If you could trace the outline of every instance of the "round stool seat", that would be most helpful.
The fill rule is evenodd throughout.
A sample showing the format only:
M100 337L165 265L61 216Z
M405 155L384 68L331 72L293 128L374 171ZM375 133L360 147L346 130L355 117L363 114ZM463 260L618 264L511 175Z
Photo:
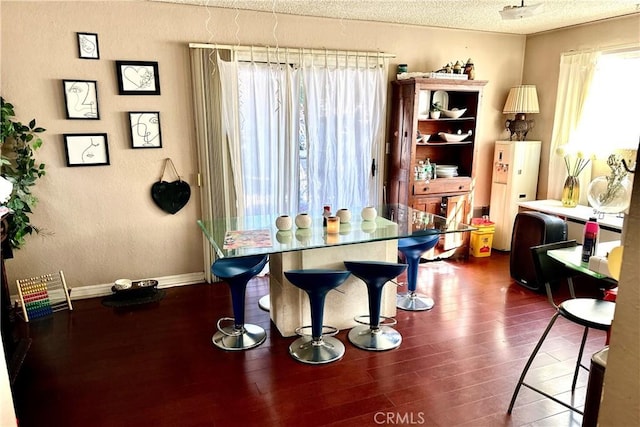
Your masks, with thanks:
M216 260L212 266L212 273L218 277L225 279L242 280L247 280L247 281L255 276L263 270L268 260L267 255L254 255L252 256L229 258L221 258Z
M369 318L369 322L365 323L356 318L357 322L362 324L351 329L348 335L349 341L355 346L364 350L381 351L397 348L401 343L402 339L401 334L389 325L395 325L395 320L380 316L382 291L385 284L402 273L407 268L407 264L367 261L344 261L345 266L350 272L364 281L368 288L369 308L369 316L362 316ZM385 320L392 320L386 324L379 323L381 318Z
M219 348L231 351L246 350L262 344L266 339L266 331L261 326L244 323L245 292L247 283L264 268L269 258L265 254L245 257L229 258L220 258L213 263L211 270L213 274L225 280L229 286L231 293L234 317L232 318L227 317L219 319L217 323L217 331L212 338L213 344ZM223 327L222 322L231 323Z
M408 290L409 292L397 295L396 300L396 304L397 308L410 311L421 311L431 309L434 305L434 300L429 297L421 295L416 292L418 275L418 269L421 255L436 246L439 240L439 234L435 233L431 233L420 236L415 236L399 239L398 244L398 249L405 257L408 265L407 276Z
M323 326L324 303L327 292L340 286L350 275L350 271L345 271L321 269L308 269L306 270L293 270L284 272L285 277L295 286L305 291L309 298L311 313L311 336L305 335L295 340L289 347L289 353L295 359L303 363L314 364L323 364L339 360L344 355L345 349L344 344L339 340L331 336L323 335L323 329L333 329L327 326Z

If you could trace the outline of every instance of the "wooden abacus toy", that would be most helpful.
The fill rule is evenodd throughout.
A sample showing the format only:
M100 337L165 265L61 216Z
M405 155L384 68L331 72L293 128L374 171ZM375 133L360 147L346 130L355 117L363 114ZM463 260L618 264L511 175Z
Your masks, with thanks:
M26 279L17 280L17 286L22 309L22 313L26 322L32 319L44 317L50 315L54 312L66 309L73 310L72 305L63 272L61 271L57 274L47 274Z

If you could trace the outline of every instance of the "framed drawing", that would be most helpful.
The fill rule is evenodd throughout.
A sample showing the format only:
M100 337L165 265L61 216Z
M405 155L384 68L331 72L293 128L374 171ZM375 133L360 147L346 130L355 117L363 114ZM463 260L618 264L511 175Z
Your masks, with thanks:
M109 165L109 157L107 133L87 133L85 134L63 134L64 138L67 166L71 167L78 166L92 166Z
M99 115L97 91L97 82L88 80L63 80L63 86L65 101L66 119L78 119L99 120Z
M158 69L158 63L146 61L126 61L118 60L116 63L116 70L120 95L160 95L160 89Z
M78 32L77 35L79 58L90 59L99 59L98 35L94 33L88 33Z
M160 120L160 112L129 112L129 120L131 132L131 142L132 148L162 148Z

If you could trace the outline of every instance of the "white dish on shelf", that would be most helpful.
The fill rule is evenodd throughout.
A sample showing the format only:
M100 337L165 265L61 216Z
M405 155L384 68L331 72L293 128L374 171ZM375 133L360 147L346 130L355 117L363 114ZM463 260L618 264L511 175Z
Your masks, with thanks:
M439 178L444 178L457 177L459 173L455 172L441 172L437 170L436 172L436 176Z
M467 109L466 108L460 109L454 108L450 110L444 109L442 109L443 114L449 118L453 118L455 119L459 118L465 113Z
M421 134L421 137L417 139L417 143L420 144L426 144L430 138L432 136L429 134Z
M438 90L434 92L433 97L432 104L439 103L441 109L448 109L448 105L449 101L448 93L446 91Z
M459 166L455 165L447 165L437 164L437 170L457 170Z
M439 132L438 135L443 139L448 142L460 142L467 138L470 134L471 136L471 131L468 133L454 134L442 132Z

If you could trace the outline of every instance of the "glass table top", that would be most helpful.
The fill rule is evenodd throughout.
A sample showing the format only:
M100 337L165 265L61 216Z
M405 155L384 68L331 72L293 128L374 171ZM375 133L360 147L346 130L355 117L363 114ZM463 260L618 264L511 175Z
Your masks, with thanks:
M278 215L273 215L219 218L198 221L199 226L219 257L232 257L283 252L396 239L406 237L415 237L435 233L439 234L470 231L476 229L466 224L459 223L440 216L423 212L406 206L396 204L376 206L377 216L374 221L364 221L361 216L361 209L352 209L350 222L341 224L338 233L327 233L327 228L323 226L323 218L321 214L312 216L312 226L307 229L296 228L295 223L290 231L279 231L276 227L275 222Z
M566 248L549 250L547 253L550 257L562 263L566 266L580 272L599 279L612 279L608 276L590 269L588 263L583 263L581 259L582 257L582 246L578 244L578 246ZM597 247L597 255L602 256L606 256L610 250L619 245L620 241L614 241L608 242L599 243Z

